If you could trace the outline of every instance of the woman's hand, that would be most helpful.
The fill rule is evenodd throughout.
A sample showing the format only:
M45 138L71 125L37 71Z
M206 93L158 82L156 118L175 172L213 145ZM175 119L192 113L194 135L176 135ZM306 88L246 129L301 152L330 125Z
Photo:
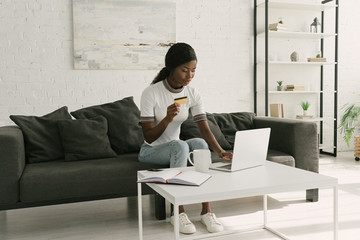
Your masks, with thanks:
M218 153L219 158L224 159L222 160L227 160L231 161L233 157L233 154L230 152L224 152L226 151Z
M176 116L177 116L180 111L180 106L181 105L173 103L175 104L173 104L168 106L167 109L167 114L166 118L170 121L168 122L172 122Z
M148 143L151 143L157 140L164 132L169 124L169 123L173 121L175 116L177 116L180 111L180 105L174 103L174 104L171 105L167 107L167 113L166 117L159 122L155 127L154 122L149 122L141 123L142 128L145 141Z

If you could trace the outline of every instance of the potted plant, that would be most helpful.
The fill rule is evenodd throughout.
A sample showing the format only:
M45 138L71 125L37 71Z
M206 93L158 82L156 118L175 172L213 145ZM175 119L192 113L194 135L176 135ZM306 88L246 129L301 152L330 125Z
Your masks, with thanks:
M360 106L355 104L348 104L343 106L343 110L345 108L344 114L343 115L340 121L340 125L339 128L341 129L341 133L344 133L344 139L349 147L350 141L355 132L359 132L360 130ZM360 150L359 135L354 137L358 140L356 141L355 142L355 160L359 161L360 154Z
M277 81L278 86L277 87L277 91L282 91L282 85L283 81Z
M281 24L283 24L283 17L279 17L278 23Z
M311 104L307 101L302 101L304 102L300 102L302 103L300 104L303 110L303 115L306 116L307 116L307 111L310 105Z

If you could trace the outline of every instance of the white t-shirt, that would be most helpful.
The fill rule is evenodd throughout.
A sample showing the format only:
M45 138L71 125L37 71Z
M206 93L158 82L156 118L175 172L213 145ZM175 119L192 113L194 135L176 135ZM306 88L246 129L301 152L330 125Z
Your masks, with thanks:
M180 130L181 125L188 117L189 108L194 117L194 121L206 120L206 115L203 109L203 107L200 94L192 87L186 86L180 89L174 89L168 84L167 80L164 80L151 85L144 90L141 97L140 107L141 115L141 122L154 122L155 126L163 119L167 116L167 107L174 103L174 99L177 98L187 96L187 103L181 105L179 114L174 119L167 127L166 129L160 137L149 145L154 146L166 143L175 140L179 140Z

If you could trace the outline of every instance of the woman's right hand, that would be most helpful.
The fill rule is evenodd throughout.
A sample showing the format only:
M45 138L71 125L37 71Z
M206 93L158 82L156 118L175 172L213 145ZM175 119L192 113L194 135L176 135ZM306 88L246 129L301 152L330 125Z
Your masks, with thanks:
M167 109L167 114L166 118L170 121L168 122L172 122L176 116L177 116L180 111L180 106L181 105L173 103L175 104L173 104L168 106Z

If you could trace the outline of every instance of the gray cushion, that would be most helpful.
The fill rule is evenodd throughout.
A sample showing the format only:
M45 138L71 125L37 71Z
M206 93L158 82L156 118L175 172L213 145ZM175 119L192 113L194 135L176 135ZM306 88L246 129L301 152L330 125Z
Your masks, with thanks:
M295 161L294 157L288 154L275 150L270 149L268 152L267 156L267 160L278 163L286 165L293 167L295 167Z
M140 116L140 112L133 100L133 97L128 97L121 100L110 103L88 107L70 113L77 119L82 119L91 118L97 116L103 116L107 119L108 123L108 134L111 145L117 154L129 153L134 152L138 152L144 140L141 127L139 126Z
M107 119L101 116L90 119L72 120L62 120L58 122L59 131L61 136L65 155L65 161L83 160L103 158L114 157L116 156L116 153L112 150L107 133L108 130Z
M22 202L27 202L46 201L78 198L117 194L121 196L136 196L137 192L136 181L137 171L146 169L168 167L166 166L142 163L138 162L138 154L133 153L120 155L114 158L110 158L94 160L88 160L67 162L63 161L56 161L32 164L26 165L23 175L20 181L20 197Z
M61 138L58 130L57 123L58 120L71 119L71 115L69 114L66 106L65 106L57 110L41 117L33 116L10 115L10 119L14 121L21 129L24 136L25 146L25 153L27 158L30 163L41 162L60 159L64 159L64 154L62 146Z
M187 140L193 138L201 138L201 135L197 125L194 121L192 116L190 114L189 117L181 126L181 128L180 139L185 140ZM231 149L231 145L226 141L225 137L221 131L213 115L209 113L207 113L207 119L210 129L214 135L220 146L224 149Z
M254 127L254 125L253 121L255 117L255 114L250 112L240 112L236 113L214 113L213 115L217 123L220 128L226 139L230 144L233 149L234 144L235 136L236 131L246 130L255 128Z

